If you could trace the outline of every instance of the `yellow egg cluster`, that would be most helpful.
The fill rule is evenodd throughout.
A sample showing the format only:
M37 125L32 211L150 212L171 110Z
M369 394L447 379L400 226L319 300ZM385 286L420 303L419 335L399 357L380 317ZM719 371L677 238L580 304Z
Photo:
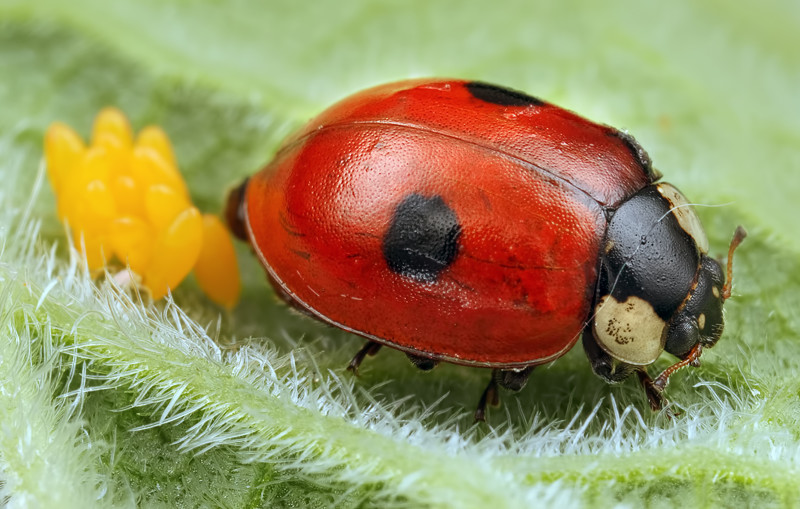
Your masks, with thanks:
M145 127L135 139L127 118L118 109L106 108L96 116L89 147L69 126L58 122L50 125L45 138L45 154L49 178L56 197L59 218L69 225L76 246L85 253L90 270L100 269L113 258L129 265L131 270L142 278L142 283L155 299L163 297L169 289L174 289L193 269L198 283L211 299L230 309L238 300L241 286L237 262L229 233L217 215L201 214L191 202L187 186L178 169L170 141L162 129L154 126Z

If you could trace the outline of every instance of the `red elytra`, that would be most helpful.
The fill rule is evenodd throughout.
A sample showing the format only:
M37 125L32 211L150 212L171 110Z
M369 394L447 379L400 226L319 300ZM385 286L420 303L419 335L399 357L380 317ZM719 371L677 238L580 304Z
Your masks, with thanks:
M325 321L399 349L460 364L511 368L547 362L565 353L577 340L588 316L597 273L598 256L606 222L601 205L615 205L649 183L648 175L626 139L612 128L594 124L570 112L519 94L519 105L510 108L478 98L467 87L467 82L418 80L391 84L363 91L331 107L286 142L271 164L248 182L247 211L252 241L272 277L293 301ZM412 193L443 198L460 223L459 254L435 285L417 281L388 270L381 245L398 203Z

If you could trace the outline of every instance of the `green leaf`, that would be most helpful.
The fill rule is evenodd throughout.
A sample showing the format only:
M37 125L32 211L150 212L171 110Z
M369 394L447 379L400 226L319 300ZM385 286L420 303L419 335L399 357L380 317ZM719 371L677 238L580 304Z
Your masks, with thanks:
M210 506L233 507L312 506L506 507L527 505L780 506L798 500L800 329L800 237L793 212L800 187L800 129L798 3L772 0L751 7L717 0L669 3L567 1L540 5L529 2L322 2L312 3L236 1L0 1L0 401L0 498L15 506ZM222 317L190 281L175 292L175 303L144 305L108 280L95 287L67 246L46 182L36 186L44 130L52 120L66 121L85 136L96 111L110 103L122 107L137 128L156 122L169 132L196 203L205 211L220 210L225 189L260 168L292 129L336 99L378 82L429 74L476 78L521 89L634 133L668 179L699 203L714 253L724 253L735 225L744 224L751 234L736 256L735 297L726 306L727 330L719 345L703 356L703 367L676 374L666 394L682 412L671 419L651 413L634 381L610 388L594 377L580 348L536 372L520 395L506 395L487 425L474 426L470 414L488 376L484 370L445 365L428 374L417 373L397 351L367 360L357 380L342 370L361 340L295 315L276 301L251 253L240 247L245 285L242 305Z

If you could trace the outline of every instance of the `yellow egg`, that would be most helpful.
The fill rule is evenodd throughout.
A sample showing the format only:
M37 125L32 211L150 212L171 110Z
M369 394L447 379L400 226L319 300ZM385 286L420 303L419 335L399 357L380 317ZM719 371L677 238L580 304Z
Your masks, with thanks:
M140 183L128 174L122 174L112 178L110 185L111 191L117 206L118 213L123 216L127 215L132 216L145 217L145 213L144 196L145 192Z
M229 309L233 308L238 301L241 290L241 283L238 265L232 240L230 234L220 219L216 216L209 214L203 214L203 241L200 253L194 269L195 276L202 290L215 302Z
M112 107L107 107L100 111L96 117L94 122L91 140L93 145L98 145L101 137L106 136L110 136L115 138L124 146L129 148L132 144L132 132L131 127L127 118L119 109Z
M107 183L110 181L111 167L111 161L108 150L104 147L92 146L87 151L80 166L73 179L77 181L79 185L83 186L90 181L97 180Z
M174 289L188 274L196 262L201 249L203 229L201 215L196 207L190 207L179 214L168 228L160 236L154 246L152 259L144 275L144 283L150 290L153 298L158 299L164 296L169 289Z
M177 169L172 166L154 149L147 147L137 147L134 148L130 163L131 175L146 188L160 184L165 185L177 191L182 194L188 199L189 195L187 186Z
M238 300L241 286L235 254L230 236L220 219L211 215L202 216L192 204L186 183L179 171L170 139L160 127L148 126L140 132L134 145L130 122L117 108L105 108L95 118L89 148L69 126L56 122L49 127L45 139L45 153L50 181L56 195L59 218L69 225L75 245L85 256L90 270L101 269L113 256L139 274L155 300L160 298L180 283L194 267L200 285L215 302L230 309Z
M149 265L153 251L153 241L154 233L152 227L141 218L133 216L125 216L115 219L111 225L108 237L113 254L122 262L128 264L133 271L139 274L144 274Z
M129 162L131 154L131 148L123 144L117 136L107 133L101 133L91 146L105 150L108 165L110 178L112 179L119 175L129 174Z
M59 193L63 183L75 170L82 160L86 149L82 139L68 126L58 121L49 126L45 136L45 156L49 181L55 193Z
M84 202L82 207L87 218L91 218L90 222L83 225L88 229L96 231L104 231L108 228L110 221L114 219L116 215L116 207L112 193L106 183L98 179L89 182L86 186L83 198Z
M81 184L87 184L79 182L77 178L66 179L62 184L61 189L57 195L57 209L60 222L67 222L74 231L78 225L78 213L80 209L83 197L83 192L86 188L81 186Z
M88 268L92 271L100 270L105 265L112 255L111 250L105 247L108 243L103 235L82 230L78 232L73 232L73 239L75 247L78 251L83 254L86 260Z
M177 163L171 143L167 135L160 127L150 125L141 130L137 138L136 143L136 147L143 147L152 149L158 153L164 161L173 167L177 169Z
M187 198L179 192L163 184L150 186L145 192L145 208L146 216L151 225L158 231L163 230L170 226L176 217L191 205Z

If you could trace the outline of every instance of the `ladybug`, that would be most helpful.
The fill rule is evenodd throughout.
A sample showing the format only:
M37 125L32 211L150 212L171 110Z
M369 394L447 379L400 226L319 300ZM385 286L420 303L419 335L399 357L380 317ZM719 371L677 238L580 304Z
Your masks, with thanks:
M230 194L225 215L234 234L251 244L278 293L291 305L323 321L368 339L348 367L356 373L362 360L384 345L403 351L417 367L428 371L441 361L493 369L474 416L482 421L487 403L499 404L498 386L515 391L522 389L534 367L562 357L580 338L595 373L610 384L637 373L653 410L662 409L667 378L679 367L698 364L702 350L714 346L723 331L723 303L731 294L732 253L746 234L740 226L730 244L726 277L719 262L708 255L708 239L690 203L676 187L660 181L647 153L628 133L592 121L524 93L482 82L426 78L387 84L352 95L320 114L282 144L273 161ZM645 370L664 350L680 360L653 380Z

